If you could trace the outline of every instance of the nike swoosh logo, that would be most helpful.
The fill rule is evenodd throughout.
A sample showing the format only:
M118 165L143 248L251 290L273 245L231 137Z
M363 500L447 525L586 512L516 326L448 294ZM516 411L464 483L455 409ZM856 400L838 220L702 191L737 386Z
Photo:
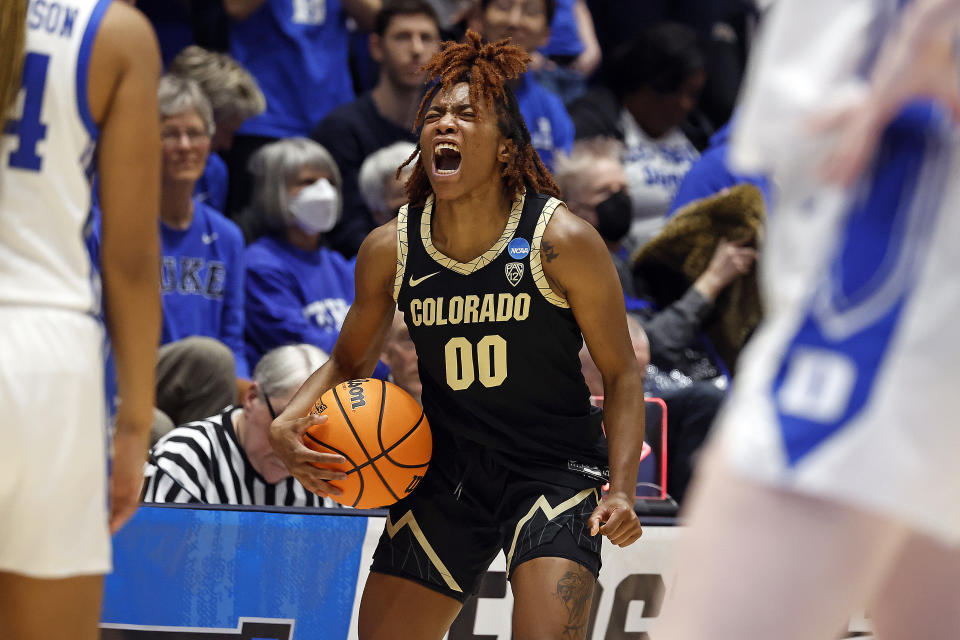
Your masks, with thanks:
M441 271L437 271L429 274L420 278L414 278L412 276L409 280L409 287L415 287L432 276L437 275Z
M218 238L218 234L215 232L211 234L205 234L207 233L202 234L202 242L205 244L210 244L214 242Z

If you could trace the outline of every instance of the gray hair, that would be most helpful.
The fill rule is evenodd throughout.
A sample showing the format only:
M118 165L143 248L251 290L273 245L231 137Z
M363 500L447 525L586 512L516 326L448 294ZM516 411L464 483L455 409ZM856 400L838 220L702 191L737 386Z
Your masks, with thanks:
M328 360L328 354L314 345L302 343L278 347L268 351L260 360L253 371L253 379L257 382L264 394L271 396L284 394L299 388L311 374Z
M233 58L226 54L207 50L195 45L191 45L182 50L170 63L169 72L178 76L191 79L197 82L210 101L213 111L215 120L222 122L229 119L245 120L264 112L266 108L266 100L259 86L253 76Z
M588 169L599 160L607 159L621 162L624 152L624 144L614 138L600 137L578 140L573 146L569 154L559 153L555 154L555 167L553 176L565 199L575 199L582 184L582 179Z
M386 210L385 188L388 180L394 180L398 168L416 150L416 145L406 141L399 141L371 153L363 162L360 169L358 181L361 195L368 209L372 211L382 211ZM404 171L412 171L411 164Z
M298 137L282 139L261 147L250 159L248 168L253 177L251 204L245 215L247 227L253 237L258 237L267 233L278 233L295 223L289 209L287 182L296 178L302 167L312 167L329 174L331 183L337 191L339 208L342 213L342 181L340 172L331 154L321 145L308 138Z
M169 74L165 74L161 77L158 88L158 105L160 114L163 118L176 116L192 110L198 114L204 122L209 135L213 134L215 127L212 108L208 99L201 89L198 83L192 80Z

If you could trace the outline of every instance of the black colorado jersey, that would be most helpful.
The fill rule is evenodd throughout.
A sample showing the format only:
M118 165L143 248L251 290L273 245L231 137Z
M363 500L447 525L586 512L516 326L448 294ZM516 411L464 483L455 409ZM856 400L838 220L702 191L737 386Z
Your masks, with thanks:
M493 247L469 263L461 263L442 254L432 244L431 233L432 195L422 210L404 206L398 216L398 264L394 292L417 351L424 409L434 433L434 460L453 453L448 448L478 445L505 465L527 475L574 486L599 485L597 472L606 473L607 457L600 410L591 406L578 355L583 337L568 303L551 289L542 270L540 241L559 200L530 192L515 202L502 235Z

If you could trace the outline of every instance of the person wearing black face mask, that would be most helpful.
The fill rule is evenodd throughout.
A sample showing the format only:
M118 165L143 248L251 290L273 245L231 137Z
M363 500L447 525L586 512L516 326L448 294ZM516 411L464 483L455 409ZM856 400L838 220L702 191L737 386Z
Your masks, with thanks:
M627 263L628 254L622 243L630 228L632 217L631 201L627 189L627 179L620 158L623 152L623 145L617 140L606 138L597 138L577 142L569 155L562 155L557 158L554 176L563 193L566 203L571 211L594 226L606 243L618 273L625 294L630 298L635 292L631 273Z
M737 278L751 269L756 255L755 249L721 240L707 269L680 299L662 308L646 295L644 282L634 280L623 243L631 224L631 204L621 157L623 146L613 138L596 138L577 142L570 155L558 158L555 176L570 210L591 223L605 240L618 270L628 309L639 321L649 341L650 359L644 389L667 402L670 439L668 491L681 504L693 469L695 455L706 435L724 395L726 369L701 343L702 325L713 309L714 302L721 291Z
M596 227L601 236L607 241L613 243L619 243L630 229L631 219L631 208L632 204L629 195L622 189L610 195L595 207L597 218Z

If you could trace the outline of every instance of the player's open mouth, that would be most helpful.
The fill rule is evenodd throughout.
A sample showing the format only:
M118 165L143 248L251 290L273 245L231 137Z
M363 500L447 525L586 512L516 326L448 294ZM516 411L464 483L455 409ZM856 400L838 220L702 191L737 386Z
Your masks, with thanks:
M461 153L459 148L453 143L441 142L435 145L433 158L435 173L438 175L453 175L459 170L461 162Z

